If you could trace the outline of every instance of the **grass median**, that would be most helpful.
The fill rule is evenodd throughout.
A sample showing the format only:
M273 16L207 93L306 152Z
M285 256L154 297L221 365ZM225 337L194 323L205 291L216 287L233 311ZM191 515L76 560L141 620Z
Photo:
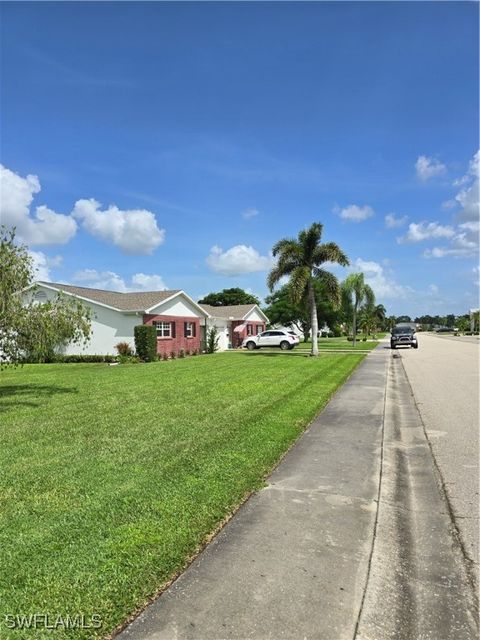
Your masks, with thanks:
M75 629L75 638L104 637L138 608L186 563L212 531L237 507L248 493L262 486L264 477L362 359L364 354L324 354L318 358L288 356L262 357L261 352L254 359L248 354L220 354L142 365L110 366L93 364L31 365L0 373L1 448L0 571L0 638L47 638L53 632L40 626L16 632L5 627L3 615L47 614L50 618L83 615L88 622L94 614L102 619L100 628ZM60 626L54 632L56 638L72 637L72 632Z

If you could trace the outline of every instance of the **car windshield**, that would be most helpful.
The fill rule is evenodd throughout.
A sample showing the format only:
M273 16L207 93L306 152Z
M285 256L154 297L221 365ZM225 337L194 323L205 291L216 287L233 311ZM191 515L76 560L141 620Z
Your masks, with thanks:
M410 334L414 331L412 328L408 326L405 326L401 327L394 327L392 331L393 335Z

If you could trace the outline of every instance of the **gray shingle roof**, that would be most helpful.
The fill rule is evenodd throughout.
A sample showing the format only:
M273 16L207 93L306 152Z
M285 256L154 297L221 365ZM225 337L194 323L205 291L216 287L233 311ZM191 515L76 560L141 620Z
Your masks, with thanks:
M215 306L204 304L198 304L208 313L214 317L238 320L242 320L250 311L254 309L257 305L253 304L222 306Z
M122 311L144 311L169 298L181 290L173 290L123 293L111 291L77 286L48 282L39 282L39 284L44 284L77 296L84 298L110 306Z

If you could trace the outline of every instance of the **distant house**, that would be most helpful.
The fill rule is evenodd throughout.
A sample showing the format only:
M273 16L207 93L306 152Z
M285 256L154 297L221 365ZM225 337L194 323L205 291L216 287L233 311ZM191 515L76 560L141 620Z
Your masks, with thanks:
M182 290L125 293L47 282L37 282L23 292L25 302L35 301L44 302L55 297L60 291L66 295L81 299L92 311L92 334L88 345L74 344L68 345L65 350L65 354L95 354L104 355L116 353L115 345L120 342L128 342L134 349L134 326L141 324L150 324L156 326L157 338L157 352L161 354L173 352L177 354L182 349L186 351L200 351L202 338L208 313Z
M249 335L256 335L266 329L266 326L269 321L267 316L263 312L257 304L222 306L214 306L203 304L198 304L208 314L207 327L215 326L219 334L219 350L225 350L241 346L243 339Z

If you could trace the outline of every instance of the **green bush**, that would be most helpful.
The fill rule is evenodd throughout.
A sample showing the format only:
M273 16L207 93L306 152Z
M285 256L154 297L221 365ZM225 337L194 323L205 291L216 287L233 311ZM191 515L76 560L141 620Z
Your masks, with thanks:
M51 362L56 363L106 363L117 362L117 356L111 355L83 354L65 355L57 354L52 358Z
M176 359L176 357L177 355L175 351L171 351L170 356L170 357L172 360Z
M340 326L340 325L337 324L333 326L332 330L333 336L337 338L342 336L342 330Z
M160 358L164 361L167 361L168 359L168 355L165 351Z
M178 356L179 358L183 358L185 357L185 353L184 349L180 349Z
M157 359L157 346L156 327L152 325L136 325L134 329L135 349L138 356L142 361L152 362Z

